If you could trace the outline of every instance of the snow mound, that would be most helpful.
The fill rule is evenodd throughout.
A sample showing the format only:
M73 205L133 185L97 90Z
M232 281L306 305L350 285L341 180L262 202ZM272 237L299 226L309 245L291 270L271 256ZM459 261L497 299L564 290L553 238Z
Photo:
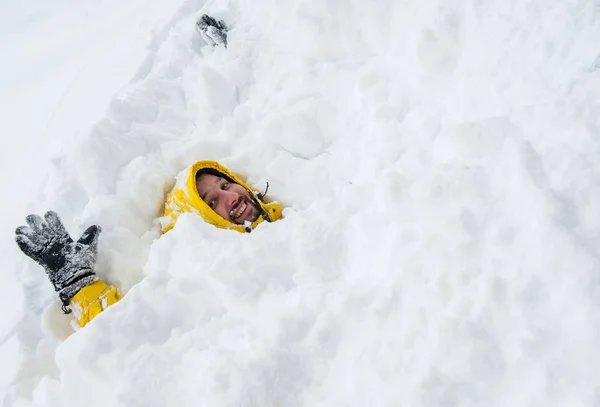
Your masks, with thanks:
M594 405L598 396L600 269L600 139L600 73L597 68L599 23L592 1L475 2L339 1L248 2L232 0L225 3L189 1L182 6L166 28L156 33L148 55L132 82L114 97L105 116L55 160L40 201L64 216L73 235L92 223L101 224L98 273L125 293L124 299L63 342L50 335L67 336L68 328L61 329L40 270L27 264L26 294L34 306L24 309L23 323L6 349L20 348L19 370L3 403L18 406L195 406L469 406ZM182 216L174 229L160 239L155 220L176 173L198 159L216 159L260 189L269 181L269 195L285 204L284 219L244 235L214 228L191 215ZM203 12L228 22L228 48L207 46L193 27Z

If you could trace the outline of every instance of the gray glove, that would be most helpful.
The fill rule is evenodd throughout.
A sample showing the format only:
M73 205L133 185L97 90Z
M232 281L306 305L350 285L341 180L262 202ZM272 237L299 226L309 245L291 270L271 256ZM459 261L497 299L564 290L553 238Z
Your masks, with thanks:
M228 28L223 20L217 20L205 14L196 22L197 29L206 42L214 46L223 44L227 48L227 34Z
M72 312L67 307L71 298L82 288L99 279L94 271L97 254L97 242L101 229L98 225L91 226L85 231L77 242L73 241L56 213L49 210L45 215L43 220L40 216L33 214L26 217L28 225L17 227L15 240L22 251L29 257L44 267L50 281L56 290L63 305L62 309L66 313Z

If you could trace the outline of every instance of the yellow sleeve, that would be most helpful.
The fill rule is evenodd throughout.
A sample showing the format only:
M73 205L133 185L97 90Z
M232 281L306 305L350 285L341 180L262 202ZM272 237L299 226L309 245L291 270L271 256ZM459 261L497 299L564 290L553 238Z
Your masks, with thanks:
M81 289L71 300L70 305L80 326L83 327L106 308L119 301L122 297L116 287L106 285L102 280L98 280Z

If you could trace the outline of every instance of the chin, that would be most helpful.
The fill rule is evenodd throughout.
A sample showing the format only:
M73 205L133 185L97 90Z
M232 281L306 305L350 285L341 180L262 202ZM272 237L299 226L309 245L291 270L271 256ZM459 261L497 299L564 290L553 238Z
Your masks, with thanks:
M252 223L257 220L259 216L259 212L258 210L252 202L251 204L251 208L253 212L251 213L243 223L248 222Z

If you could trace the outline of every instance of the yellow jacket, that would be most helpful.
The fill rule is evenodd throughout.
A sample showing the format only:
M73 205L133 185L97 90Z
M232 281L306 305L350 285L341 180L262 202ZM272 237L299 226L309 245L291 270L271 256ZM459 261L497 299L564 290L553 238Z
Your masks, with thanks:
M163 215L160 219L163 234L172 229L181 214L186 213L194 213L203 218L206 222L219 228L235 230L239 232L249 232L263 221L271 222L280 219L282 214L282 207L276 202L264 203L261 196L257 196L247 184L216 161L204 160L197 162L183 171L177 176L175 186L167 196ZM213 211L200 197L196 188L196 174L203 169L210 169L219 173L230 180L244 187L260 206L262 213L249 227L235 224L223 218ZM107 286L104 282L98 280L80 290L71 300L70 305L73 310L80 326L84 326L102 311L122 298L115 286Z

